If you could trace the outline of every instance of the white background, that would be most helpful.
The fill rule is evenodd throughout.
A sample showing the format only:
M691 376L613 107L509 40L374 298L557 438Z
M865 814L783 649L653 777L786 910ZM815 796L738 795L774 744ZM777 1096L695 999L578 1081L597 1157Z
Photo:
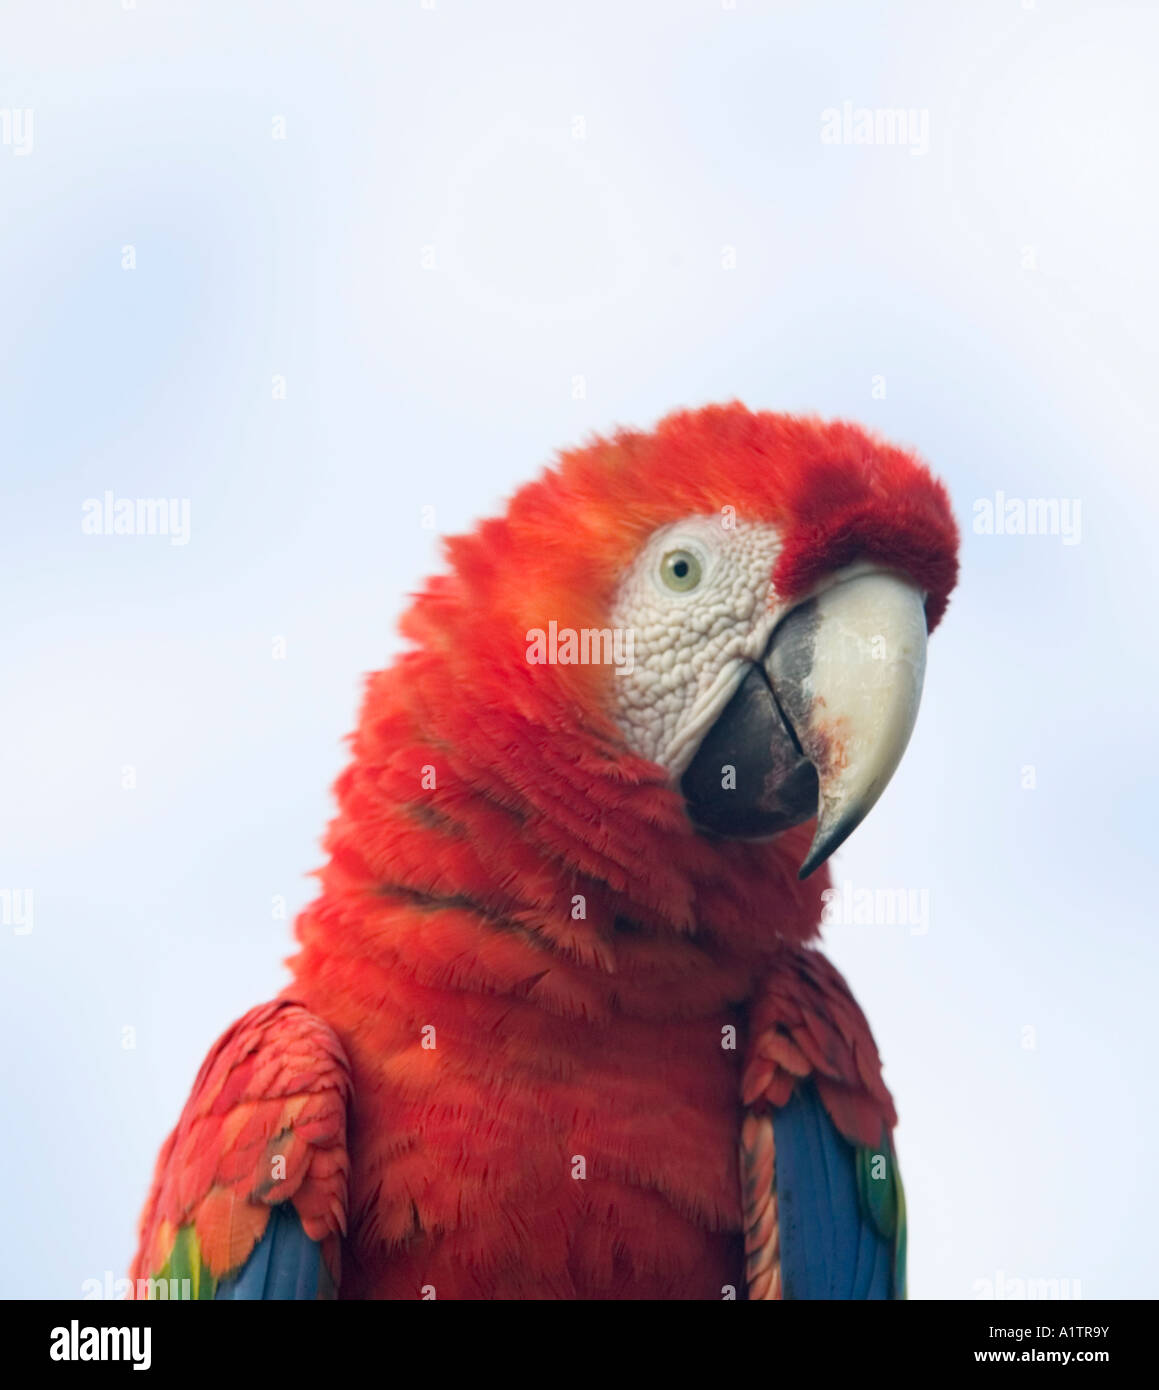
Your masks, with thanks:
M34 930L0 924L4 1139L0 1147L1 1294L66 1296L127 1266L154 1158L210 1042L234 1017L280 988L291 931L272 904L303 905L364 674L398 650L393 625L407 595L440 560L422 505L448 534L487 514L562 447L619 423L647 427L672 407L739 397L752 407L845 414L920 449L949 484L964 533L962 586L932 643L923 716L894 786L834 863L835 882L929 890L930 928L839 926L827 938L873 1023L902 1116L898 1139L910 1208L912 1296L967 1299L1011 1279L1072 1280L1086 1297L1155 1295L1155 798L1156 288L1154 7L1015 0L946 4L644 2L299 4L5 1L0 50L0 108L34 110L32 150L0 144L0 442L4 680L0 680L0 886L34 890ZM189 499L190 541L82 534L82 505L104 494ZM1007 496L1080 499L1082 539L974 535L974 500ZM929 149L822 143L822 111L844 103L929 112Z

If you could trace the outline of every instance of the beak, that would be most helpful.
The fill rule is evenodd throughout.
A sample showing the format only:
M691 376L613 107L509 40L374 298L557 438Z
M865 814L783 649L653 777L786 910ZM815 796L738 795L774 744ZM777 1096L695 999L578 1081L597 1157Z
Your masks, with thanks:
M691 817L702 829L737 838L765 838L817 815L816 833L798 874L803 879L820 866L868 814L893 775L909 741L919 706L925 667L926 633L923 593L905 579L882 572L865 572L840 582L791 611L775 630L763 663L751 665L732 700L704 738L681 783Z

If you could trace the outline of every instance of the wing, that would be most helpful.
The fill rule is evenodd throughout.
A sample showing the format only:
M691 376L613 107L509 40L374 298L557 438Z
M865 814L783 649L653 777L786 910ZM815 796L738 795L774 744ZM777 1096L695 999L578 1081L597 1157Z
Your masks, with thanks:
M816 951L789 952L766 981L753 1012L750 1047L742 1088L746 1111L742 1126L740 1153L746 1239L746 1275L750 1299L892 1299L905 1297L905 1199L890 1136L897 1119L869 1027L838 972Z
M134 1296L272 1300L334 1297L340 1278L340 1241L345 1232L349 1164L345 1136L350 1084L348 1061L332 1029L298 1003L282 999L253 1009L220 1037L203 1064L178 1124L163 1146L139 1228L140 1244L130 1272Z

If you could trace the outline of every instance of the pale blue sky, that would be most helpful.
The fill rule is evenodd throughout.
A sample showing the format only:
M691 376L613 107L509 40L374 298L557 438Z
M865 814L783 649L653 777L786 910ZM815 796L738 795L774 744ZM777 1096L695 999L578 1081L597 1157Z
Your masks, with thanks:
M899 1105L914 1297L969 1297L999 1277L1079 1280L1084 1297L1156 1295L1154 1012L1157 954L1149 895L1155 822L1156 261L1153 65L1159 16L1143 7L985 0L969 5L588 0L583 6L404 0L394 3L6 3L0 56L0 112L34 111L31 147L0 143L0 432L5 574L0 887L33 891L33 931L0 922L5 1134L0 1171L8 1249L0 1295L66 1295L127 1265L155 1154L211 1041L235 1016L280 988L291 935L271 904L303 905L364 674L389 658L404 598L437 563L436 535L418 524L424 504L450 533L487 514L560 447L618 423L648 426L670 408L721 399L853 417L921 450L948 482L964 532L962 586L931 649L924 710L896 783L833 864L836 883L928 891L929 928L836 925L827 940L872 1021ZM1082 539L973 535L973 504L997 493L1081 501ZM189 499L190 540L82 534L84 500L114 495ZM844 104L928 114L929 149L822 143L822 111Z

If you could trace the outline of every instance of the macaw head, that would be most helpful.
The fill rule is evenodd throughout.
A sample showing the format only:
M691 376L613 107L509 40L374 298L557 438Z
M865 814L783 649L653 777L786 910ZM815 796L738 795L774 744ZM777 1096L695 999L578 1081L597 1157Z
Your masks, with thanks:
M612 765L621 781L659 780L680 803L690 833L713 844L768 841L815 820L812 836L788 836L802 878L818 867L870 811L899 764L914 725L923 683L927 635L941 619L957 574L957 532L944 488L914 456L851 424L751 411L735 403L669 415L652 433L623 432L562 455L555 466L514 496L505 515L448 544L452 572L428 586L403 628L456 672L456 687L481 724L508 712L497 733L508 756L533 761L531 725L551 744L550 775L566 780L569 767Z

